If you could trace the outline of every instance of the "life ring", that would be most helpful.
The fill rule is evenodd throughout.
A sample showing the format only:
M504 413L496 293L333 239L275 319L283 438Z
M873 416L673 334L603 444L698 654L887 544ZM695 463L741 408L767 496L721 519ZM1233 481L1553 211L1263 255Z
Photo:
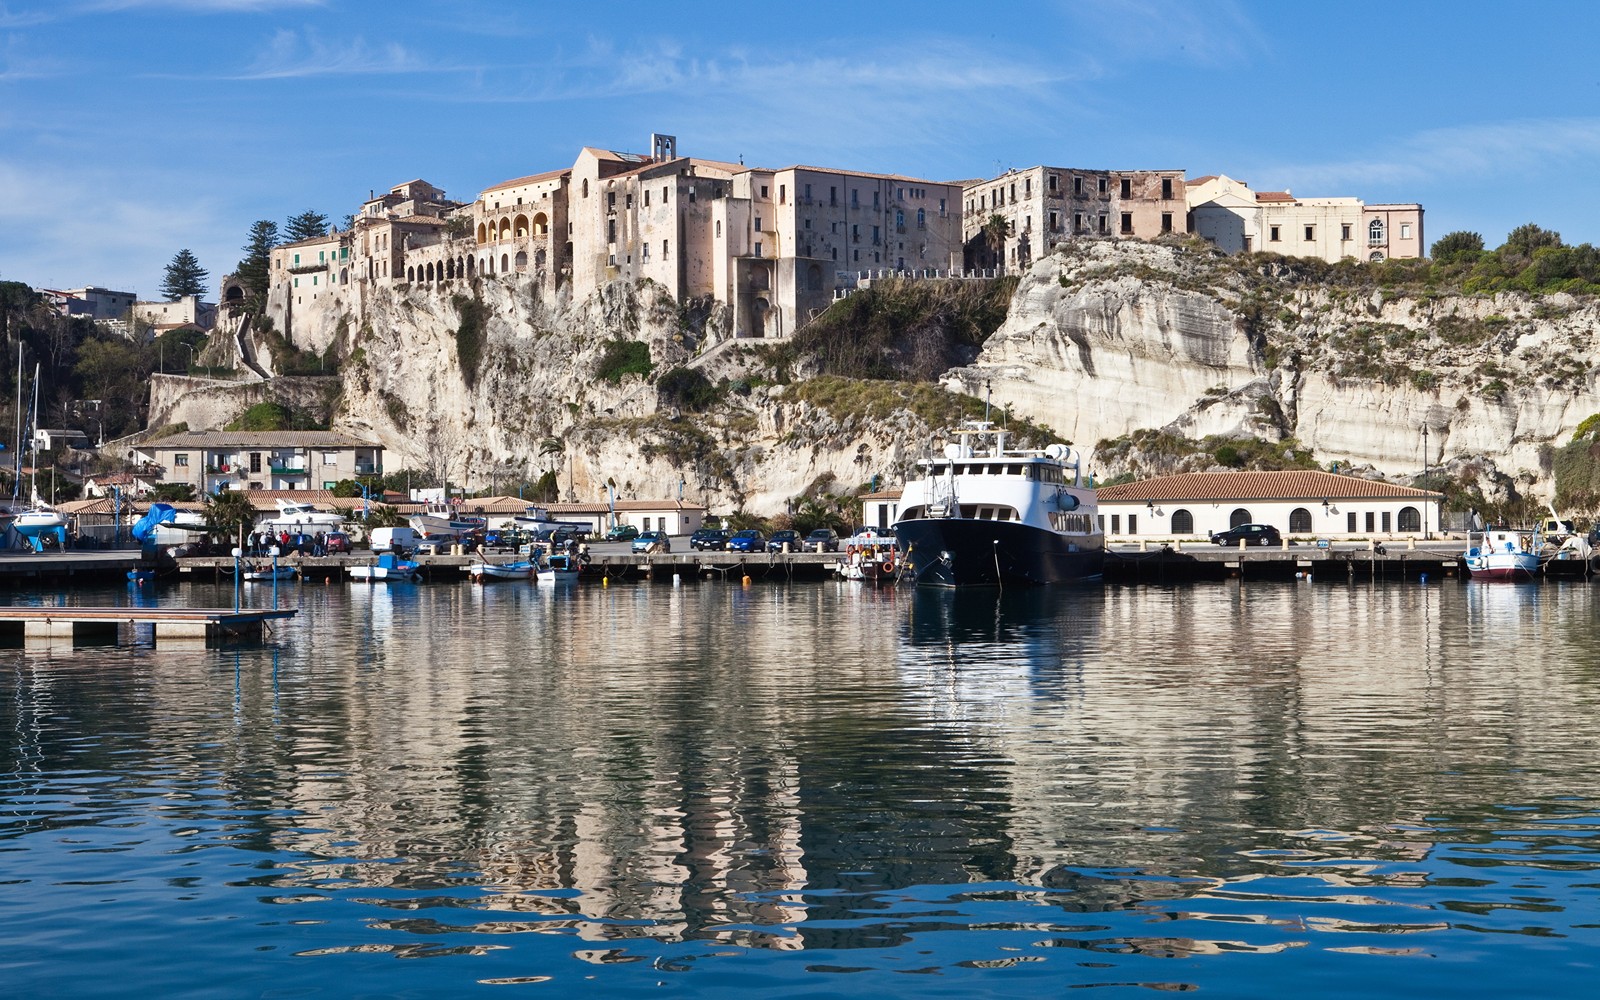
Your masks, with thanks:
M884 574L892 574L895 569L894 557L890 556L884 558L880 563L880 571Z

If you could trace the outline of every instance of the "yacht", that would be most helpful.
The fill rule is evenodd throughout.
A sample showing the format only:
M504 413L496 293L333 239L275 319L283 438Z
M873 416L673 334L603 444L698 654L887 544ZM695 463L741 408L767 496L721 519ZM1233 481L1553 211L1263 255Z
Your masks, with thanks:
M344 517L340 513L319 511L308 502L286 500L278 497L275 501L278 509L277 515L262 522L262 526L281 530L285 529L307 531L337 531L343 529Z
M1007 433L986 421L968 421L957 431L957 440L946 446L942 457L919 460L920 477L907 483L902 494L900 519L895 524L904 575L921 583L944 586L992 585L1029 585L1094 580L1102 575L1105 537L1098 524L1096 493L1084 480L1079 456L1064 444L1054 444L1042 450L1006 448Z

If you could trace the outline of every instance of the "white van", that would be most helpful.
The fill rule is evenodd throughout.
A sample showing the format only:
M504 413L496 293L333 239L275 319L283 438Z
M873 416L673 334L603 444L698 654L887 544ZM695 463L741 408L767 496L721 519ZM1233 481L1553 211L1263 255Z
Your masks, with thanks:
M379 552L393 552L410 551L418 544L419 538L415 530L409 527L381 527L370 530L369 546L371 550Z

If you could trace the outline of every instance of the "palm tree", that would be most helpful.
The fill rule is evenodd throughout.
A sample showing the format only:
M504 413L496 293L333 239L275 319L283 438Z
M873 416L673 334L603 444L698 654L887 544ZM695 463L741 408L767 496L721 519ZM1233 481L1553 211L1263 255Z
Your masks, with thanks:
M997 267L1004 269L1005 263L1004 253L1006 240L1009 233L1009 226L1004 216L997 213L989 218L982 228L985 243L992 255Z

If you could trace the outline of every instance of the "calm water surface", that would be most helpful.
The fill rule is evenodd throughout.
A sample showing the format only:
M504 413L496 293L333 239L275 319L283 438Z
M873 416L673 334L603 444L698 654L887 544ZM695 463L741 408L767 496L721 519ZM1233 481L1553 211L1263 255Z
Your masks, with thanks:
M147 634L115 647L0 652L0 989L9 996L405 997L478 993L521 995L1008 996L1086 988L1111 996L1194 989L1216 996L1528 996L1582 993L1600 982L1600 608L1589 586L1264 584L948 593L861 589L852 583L537 588L506 584L288 588L304 613L262 646L185 652L152 649ZM226 605L232 591L185 584L162 592L165 601ZM78 595L83 604L130 599L120 592Z

